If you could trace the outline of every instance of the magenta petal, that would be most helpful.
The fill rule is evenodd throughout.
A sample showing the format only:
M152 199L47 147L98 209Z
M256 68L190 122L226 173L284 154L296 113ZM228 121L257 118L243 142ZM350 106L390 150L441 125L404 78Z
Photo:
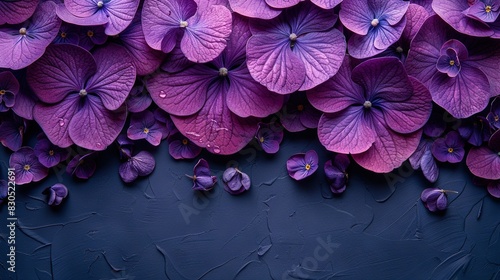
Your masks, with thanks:
M487 186L487 189L488 191L493 197L500 198L500 180L490 182Z
M357 154L368 150L376 140L377 132L372 127L372 119L364 114L362 106L351 106L337 113L330 114L326 113L321 117L318 126L318 136L320 141L328 150L339 153L348 154Z
M466 163L473 175L486 179L496 180L500 179L500 155L497 153L486 147L472 147L469 152L467 156Z
M115 140L123 127L125 123L127 113L125 109L121 108L115 111L107 110L99 98L91 95L88 95L78 111L74 115L69 125L69 134L74 143L81 147L93 150L103 150Z
M357 84L352 82L351 77L352 69L350 56L345 56L344 60L336 75L335 75L324 83L311 90L307 91L307 97L308 99L314 107L326 113L334 113L343 110L353 104L362 104L365 100L362 87Z
M17 24L22 22L26 20L32 16L36 9L38 4L39 0L24 0L22 1L0 1L0 25L9 24Z
M237 115L241 117L247 117L251 116L260 117L265 117L278 111L281 107L283 103L284 97L268 90L263 86L252 79L248 70L247 67L241 67L230 72L231 80L226 99L228 108Z
M171 114L182 116L194 114L204 106L206 98L206 92L212 78L217 75L215 71L212 73L206 71L206 67L202 65L197 65L186 70L174 74L162 73L158 73L148 80L146 84L153 100L159 107Z
M29 21L19 25L0 27L0 48L3 52L0 52L0 68L9 68L17 70L26 67L42 56L46 48L53 40L57 35L62 21L55 15L55 4L51 0L38 5L37 9ZM25 28L26 35L21 35L21 28Z
M34 118L52 143L61 147L68 147L74 143L72 139L70 138L68 130L70 121L79 109L79 104L80 98L78 94L71 94L58 104L51 105L47 105L40 103L35 106L33 112Z
M379 173L384 173L389 172L398 167L411 156L418 146L422 134L422 130L409 134L404 135L394 132L379 123L376 128L377 136L371 148L365 152L360 154L354 154L353 159L364 168Z
M228 0L229 3L233 11L244 16L252 18L269 19L275 18L277 16L281 13L280 9L273 8L267 4L265 0Z
M270 7L279 9L288 8L296 5L302 1L300 0L265 0L265 4L266 2Z
M483 110L488 104L490 96L490 88L487 76L479 69L466 65L462 65L461 71L456 77L452 78L445 74L440 73L436 73L432 78L431 84L429 88L433 101L448 111L453 116L457 118L465 118Z
M86 82L97 70L96 63L91 54L78 46L61 44L48 47L44 56L28 67L27 76L28 82L39 99L47 103L56 103L62 100L68 94L72 92L78 92L85 87Z
M93 54L97 65L97 71L87 83L87 91L98 95L102 101L102 103L108 110L116 110L124 103L134 84L136 75L135 68L127 51L121 46L111 44L99 49Z
M323 9L332 9L342 2L342 0L311 0L311 2L315 4L317 6Z
M292 50L289 45L288 38L283 36L255 35L248 40L247 47L247 63L250 73L254 79L272 91L282 94L288 94L296 91L303 85L306 75L306 70L304 64L301 60ZM273 64L273 68L268 66Z
M214 5L201 11L199 10L193 17L188 20L188 26L180 44L182 51L190 61L201 63L210 61L217 57L224 49L227 43L226 41L231 32L232 17L230 12L226 7L219 5Z

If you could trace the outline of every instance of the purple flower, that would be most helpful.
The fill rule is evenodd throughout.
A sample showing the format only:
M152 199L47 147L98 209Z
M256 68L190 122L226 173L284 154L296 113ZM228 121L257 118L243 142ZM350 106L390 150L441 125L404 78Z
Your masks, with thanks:
M198 146L180 133L178 132L168 137L169 145L169 154L175 159L191 159L196 157L202 152L202 148Z
M437 160L441 162L445 162L456 163L461 162L465 154L464 146L464 142L460 135L455 131L451 131L443 138L439 138L435 140L432 146L432 153Z
M423 191L421 195L421 199L427 209L432 212L443 211L447 208L448 204L447 193L459 193L455 191L446 190L435 188L428 188L424 190Z
M500 10L500 1L496 0L441 0L439 1L433 1L432 7L437 14L457 31L472 36L485 37L500 38L500 29L498 17Z
M67 160L69 156L69 152L68 149L64 149L57 146L51 143L47 138L43 137L42 139L39 139L34 148L34 152L38 159L41 164L48 168L53 167L57 165L61 162Z
M0 68L9 68L17 70L26 67L42 56L46 48L53 40L57 35L61 22L55 13L55 4L51 1L47 1L39 4L31 19L20 24L8 26L0 26L0 60ZM6 18L12 18L11 14ZM0 18L3 18L1 14Z
M321 143L330 151L345 154L353 154L353 159L364 168L376 172L388 172L400 166L417 148L422 133L421 129L430 116L432 106L428 90L414 78L408 77L401 62L395 57L376 58L363 62L351 70L350 60L346 57L339 73L327 82L306 93L313 106L324 112L318 124L318 135Z
M10 118L3 119L0 123L0 143L6 147L13 151L17 151L21 147L23 143L24 135L26 131L27 124L25 120L13 114L8 116Z
M62 184L58 183L48 188L43 191L43 194L49 194L49 198L48 205L55 206L57 206L61 204L64 199L65 198L66 198L68 194L68 190L66 186Z
M2 201L6 201L6 199L8 196L8 182L5 180L0 180L0 205L4 202Z
M77 46L71 45L52 45L47 50L46 54L28 68L28 82L42 102L36 105L33 112L34 117L52 143L61 147L68 147L74 143L81 147L92 150L103 150L115 140L125 123L127 113L123 105L135 81L135 70L127 51L118 45L109 45L96 51L92 54Z
M433 110L429 119L425 125L423 129L423 132L426 136L431 137L440 137L445 131L447 127L447 125L444 118L445 117L447 113L439 107L434 107L434 110Z
M255 135L258 119L248 116L264 117L279 110L282 103L283 97L269 91L252 79L245 63L245 46L250 34L248 24L244 19L234 16L233 30L227 47L222 54L210 63L202 64L194 64L182 71L175 73L156 73L147 83L147 87L154 102L162 109L170 114L177 129L191 141L213 153L220 154L232 154L243 148Z
M497 129L500 129L500 97L496 97L491 104L491 108L489 114L488 112L487 119L488 121L491 126Z
M119 34L117 41L128 50L130 54L138 75L142 76L150 74L160 67L160 65L165 56L166 55L162 52L151 48L147 43L145 38L141 21L141 11L137 12L133 21L124 31Z
M130 121L130 125L127 131L127 135L130 139L135 140L144 139L154 146L158 146L163 138L163 135L168 135L168 131L166 126L155 119L153 112L147 110L142 112L133 114Z
M194 167L194 174L193 176L185 175L188 177L192 179L194 184L193 185L193 189L195 190L204 191L208 191L212 189L215 185L217 181L217 180L216 176L211 176L209 166L206 160L202 159L200 159Z
M10 156L9 164L10 168L14 168L15 174L15 181L16 185L22 185L27 184L33 182L37 182L45 178L48 174L48 169L39 162L32 148L30 147L22 147Z
M117 137L116 142L117 142L120 156L120 159L126 159L131 158L134 145L133 141L128 138L125 134L121 134Z
M139 80L139 84L136 84L132 89L126 101L127 107L129 112L136 113L138 113L144 111L151 105L152 101L151 97L150 96L142 82L142 81Z
M96 163L94 158L96 154L95 152L91 152L84 155L76 155L68 164L66 168L66 173L67 173L80 179L89 179L94 173L96 169Z
M322 113L312 106L305 94L305 92L297 92L287 96L286 101L279 113L280 120L284 128L288 131L292 132L296 132L303 131L309 128L317 128L318 124L320 118Z
M341 21L345 27L354 33L348 41L348 50L350 55L359 59L371 57L382 52L399 39L406 25L406 21L405 14L409 5L409 1L391 0L384 1L376 0L344 0L341 4L341 8L339 15Z
M152 173L155 167L155 160L152 154L146 151L142 151L134 156L130 157L124 162L120 165L119 170L119 174L121 178L124 182L129 183L135 180L140 176L146 176Z
M0 1L0 25L9 24L16 24L21 23L31 17L35 11L37 7L39 0L7 1Z
M469 152L466 159L466 163L470 170L474 175L485 179L496 180L500 179L500 130L497 130L490 138L488 147L484 146L480 147L472 147Z
M405 64L409 75L415 77L429 88L433 101L446 110L453 116L457 118L466 118L485 109L488 104L490 98L500 92L500 73L497 66L500 62L500 42L485 39L468 37L458 33L448 26L437 16L431 16L423 25L411 43L411 50Z
M19 83L15 76L9 71L0 72L0 113L7 111L15 105L15 98L19 91L20 87Z
M284 133L283 131L283 127L275 123L259 123L257 132L255 138L256 136L257 141L264 151L269 154L273 154L278 152L281 141L282 143Z
M61 25L57 36L54 38L53 43L58 44L68 44L79 45L79 36L78 32L79 28L77 26L63 22Z
M159 108L157 108L154 112L154 116L156 120L162 124L163 126L167 128L167 134L163 134L163 139L164 139L174 134L179 132L175 126L169 115L166 112Z
M432 147L433 141L426 139L422 139L416 151L410 156L409 161L411 165L414 170L421 169L425 178L431 182L436 182L439 176L439 169L432 153Z
M224 171L223 175L224 189L228 192L233 195L237 195L242 193L250 189L251 183L250 177L245 173L241 172L240 170L236 168L230 167Z
M107 40L108 36L106 35L104 30L105 30L104 26L100 25L96 26L81 26L79 29L79 41L78 45L87 50L91 50L95 45L100 45L104 44Z
M315 150L310 150L309 152L296 154L290 157L287 161L287 170L290 177L298 181L310 176L318 169L318 155Z
M481 116L474 116L463 120L461 125L458 129L459 134L469 143L475 146L481 146L485 142L489 140L491 136L490 125L487 119Z
M251 30L252 34L246 46L248 68L253 78L270 90L282 94L288 94L300 90L308 90L332 77L338 70L345 55L345 38L341 32L333 28L337 18L331 11L323 10L309 3L304 3L287 10L275 19L268 21L257 20L251 21Z
M105 25L105 30L106 34L111 36L116 35L123 31L132 21L139 5L140 0L122 0L118 1L102 0L65 0L63 5L62 3L57 6L57 14L63 21L74 24L84 26Z
M228 38L231 32L231 12L224 5L211 5L199 6L197 1L191 0L146 0L142 12L142 20L144 33L146 41L151 48L168 53L172 51L176 44L180 44L180 48L184 54L190 61L203 63L210 61L217 57L223 51L226 46Z
M339 194L345 191L348 180L348 175L347 171L346 171L350 164L349 156L342 154L336 154L333 158L333 160L329 160L325 163L324 168L325 174L328 182L330 186L330 190L335 194Z

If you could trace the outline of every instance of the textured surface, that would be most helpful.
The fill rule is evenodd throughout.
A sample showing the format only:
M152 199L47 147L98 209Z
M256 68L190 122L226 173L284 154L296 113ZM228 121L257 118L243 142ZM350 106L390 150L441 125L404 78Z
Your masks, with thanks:
M287 135L277 155L269 156L254 148L246 148L234 156L212 156L203 152L219 182L207 195L192 191L192 182L183 174L191 174L195 161L175 161L168 154L168 144L164 142L152 152L157 160L156 170L150 177L140 179L131 185L122 184L118 174L118 156L116 151L101 153L94 177L87 181L75 181L57 168L41 183L18 187L16 197L19 225L16 230L17 260L17 279L239 279L498 279L500 274L500 202L487 195L486 189L473 185L464 163L457 166L440 164L441 174L435 185L427 183L420 171L411 171L409 164L388 175L377 175L351 165L349 186L344 194L333 199L325 178L322 165L331 155L313 137L302 134ZM288 156L314 148L320 156L320 169L307 180L296 182L287 175L285 165ZM458 195L449 194L450 205L445 215L430 214L419 200L422 189L433 186L459 191ZM225 191L220 180L227 165L235 162L252 180L252 188L240 196L232 196ZM47 196L40 194L45 188L59 182L67 184L69 195L58 210L46 206ZM0 279L16 279L15 275L6 271L6 245L0 247ZM0 148L1 179L6 179L7 151ZM4 204L0 209L0 219L5 225L7 210ZM0 234L2 244L6 241L7 233L3 225Z

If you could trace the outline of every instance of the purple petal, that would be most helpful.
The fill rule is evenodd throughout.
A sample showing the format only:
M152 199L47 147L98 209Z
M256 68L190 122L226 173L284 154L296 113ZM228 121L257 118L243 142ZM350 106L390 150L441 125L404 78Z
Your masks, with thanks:
M348 153L357 154L368 150L376 140L377 132L372 128L371 119L363 113L363 106L351 106L340 112L329 114L323 114L318 125L318 136L321 143L329 150L334 152L348 154Z
M67 173L80 179L87 179L91 177L94 173L96 169L96 163L93 157L93 153L89 153L82 156L77 154L68 164L66 171Z
M18 185L26 184L32 182L37 182L45 178L48 174L48 169L44 166L39 163L36 157L32 148L28 147L22 147L11 155L9 161L9 166L15 169L16 177L14 182Z
M107 40L108 36L104 33L104 27L103 25L100 25L96 26L81 26L79 29L79 46L87 50L91 50L95 45L100 45L104 44Z
M0 25L9 24L17 24L22 22L26 20L32 16L36 9L38 4L39 0L24 0L22 1L0 1Z
M95 9L95 13L90 14L88 13L83 13L81 17L74 14L69 10L67 6L60 2L55 9L58 17L65 22L81 26L86 26L103 25L107 23L108 19L105 12L101 9ZM65 1L65 3L75 2L75 0ZM96 2L93 3L95 6ZM88 2L93 2L92 0Z
M68 132L70 122L79 109L80 96L76 94L71 94L58 104L50 105L45 105L40 103L35 106L33 112L34 118L41 127L51 142L58 146L65 148L68 147L74 143L70 137Z
M441 0L439 1L433 1L432 6L433 9L439 16L456 30L461 33L481 37L490 36L494 33L488 25L477 20L469 17L463 12L469 8L468 1L462 0L458 1L454 0Z
M228 0L232 10L237 13L247 17L254 18L267 19L271 19L277 17L281 13L280 9L273 8L267 4L265 0Z
M457 118L465 118L483 110L488 104L490 96L490 88L487 76L479 69L466 65L462 65L461 71L456 77L452 78L445 74L437 73L432 77L431 84L429 88L431 94L434 102L448 111L453 116Z
M265 4L266 2L270 7L280 9L291 7L297 5L302 0L265 0Z
M316 171L318 167L317 162L315 166L309 164L306 160L306 154L298 154L291 156L287 161L287 169L289 176L296 180L301 180L311 175ZM312 151L314 152L309 151L310 155L316 152Z
M190 141L180 133L177 134L169 138L169 154L175 159L189 159L197 157L201 152L202 148L198 146L191 141Z
M431 182L436 182L439 176L439 169L433 156L431 150L427 149L421 159L420 163L420 167L426 179L430 181Z
M437 200L438 198L442 193L443 192L439 189L435 188L426 188L428 189L424 189L421 194L421 200L424 202L429 202Z
M378 173L389 172L398 167L413 154L419 144L422 133L421 129L411 134L402 135L387 128L381 124L379 118L379 122L374 120L377 124L374 128L377 134L375 141L371 147L367 151L360 154L354 154L353 159L364 168Z
M138 177L138 172L133 163L132 160L128 160L128 161L121 163L119 167L119 173L120 177L125 183L129 183L135 181Z
M155 160L152 154L146 151L141 151L136 155L131 158L132 163L137 171L138 176L146 176L152 173L155 167Z
M272 91L282 94L287 94L298 90L304 82L306 75L306 70L304 64L299 57L292 50L289 45L288 38L283 36L259 35L254 35L248 40L247 47L247 63L250 73L254 79ZM273 64L273 68L268 66Z
M320 9L316 6L308 3L302 3L297 5L291 9L287 9L280 19L283 19L289 27L287 30L289 32L293 32L299 36L314 32L324 32L332 28L335 24L338 18L335 14L333 14L329 11L325 11L324 9Z
M342 2L342 0L311 0L311 2L315 4L317 6L323 9L332 9Z
M188 26L180 44L182 51L188 59L194 62L201 63L210 61L217 57L222 52L226 46L226 41L231 32L231 26L232 20L231 13L225 6L215 5L201 11L199 10L193 17L188 20L189 26Z
M488 144L490 148L491 149L495 152L500 153L500 130L498 130L494 133L493 133L489 140L489 142Z
M86 86L87 91L97 94L100 98L104 107L110 110L116 110L124 103L134 84L136 75L136 72L131 59L127 51L121 46L111 44L98 50L93 55L97 65L97 71L94 76L91 77Z
M497 153L486 147L472 147L469 152L467 156L466 163L472 173L476 176L487 179L496 180L500 179L500 155Z
M314 150L310 150L305 153L304 158L306 162L307 163L311 165L311 172L314 172L318 167L318 155L316 151Z
M341 8L339 14L340 19L343 25L350 30L355 33L359 35L367 35L369 30L372 26L371 27L371 22L373 19L373 13L369 12L359 12L362 11L367 11L368 7L367 1L345 0L341 4Z
M413 169L416 170L420 168L421 166L421 161L424 154L430 147L432 144L431 140L425 139L421 139L421 140L415 152L410 156L409 161Z
M258 132L257 130L256 137L258 142L266 153L274 154L278 152L280 144L283 139L283 127L276 127L275 125L271 126L271 124L259 123L258 128Z
M19 25L0 27L0 49L3 50L0 54L0 68L20 69L29 65L42 56L46 48L53 40L57 35L59 28L61 24L61 20L55 15L55 4L51 1L47 1L39 4L35 12L29 21ZM24 30L25 34L20 33Z
M447 197L445 193L441 193L436 202L436 206L438 210L442 211L446 209L447 207Z
M68 128L69 135L76 145L91 150L103 150L114 141L125 124L127 111L123 108L113 111L107 110L99 98L88 94L87 98L72 118Z
M500 180L490 182L487 186L487 189L490 195L494 196L492 197L500 198Z
M126 101L127 107L129 112L136 113L138 113L144 111L151 105L152 101L152 100L148 92L144 87L142 84L139 86L135 86L133 87L127 100Z
M5 120L0 123L0 143L6 147L13 151L17 151L18 149L22 147L25 131L26 133L26 126L25 121L15 116L12 120Z
M48 47L44 56L28 67L27 76L27 80L34 92L43 102L50 103L56 103L62 100L67 95L72 92L78 92L85 87L85 83L92 75L96 73L97 69L95 61L91 54L78 46L70 45L53 45Z
M105 30L106 34L112 36L116 35L120 33L127 28L132 21L137 10L138 9L140 0L122 0L120 1L111 1L107 2L104 6L106 10L108 18L108 23Z

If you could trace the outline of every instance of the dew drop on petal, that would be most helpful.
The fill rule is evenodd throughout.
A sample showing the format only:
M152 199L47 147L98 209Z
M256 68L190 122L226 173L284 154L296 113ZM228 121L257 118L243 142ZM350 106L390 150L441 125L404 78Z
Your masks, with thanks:
M161 89L159 96L161 98L165 98L166 96L165 92L162 90Z
M65 120L63 118L59 118L59 126L61 127L65 125Z
M99 142L97 142L96 145L97 147L101 147L103 145Z
M214 147L213 152L217 154L219 154L221 151L219 147L215 146Z

